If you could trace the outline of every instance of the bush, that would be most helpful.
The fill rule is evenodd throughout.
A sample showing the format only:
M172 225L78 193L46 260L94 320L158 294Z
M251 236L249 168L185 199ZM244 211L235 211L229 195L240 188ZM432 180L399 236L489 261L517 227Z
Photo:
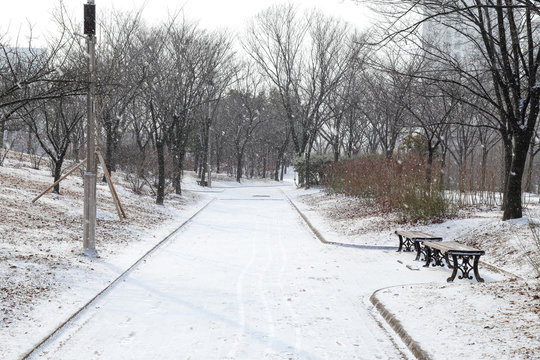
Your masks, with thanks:
M364 199L369 205L376 205L384 212L397 212L403 220L412 222L429 220L436 221L451 216L454 208L451 201L446 197L443 190L435 180L428 180L426 173L427 162L423 156L409 156L402 161L376 156L363 157L331 164L327 167L326 183L330 189L335 192ZM436 173L437 164L432 167L432 173Z
M540 230L538 229L540 225L529 219L529 227L531 231L533 240L533 251L528 250L530 249L525 248L527 258L532 267L536 273L536 277L540 279Z
M326 176L328 173L328 166L333 162L331 155L319 155L315 154L310 156L309 177L309 185L318 185L326 183ZM306 170L306 160L304 156L299 156L292 160L294 169L299 175L299 184L302 185L306 183L304 178Z

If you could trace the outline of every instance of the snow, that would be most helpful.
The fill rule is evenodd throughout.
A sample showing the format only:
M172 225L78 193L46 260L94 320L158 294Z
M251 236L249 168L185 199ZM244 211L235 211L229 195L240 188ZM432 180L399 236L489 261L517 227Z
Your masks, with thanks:
M525 287L515 282L505 282L501 291L501 283L479 284L456 283L449 285L434 284L415 286L404 286L383 290L377 293L377 298L398 315L399 319L408 333L412 334L429 355L436 359L469 358L474 354L474 359L522 359L533 358L540 350L540 326L538 313L540 306L531 307L530 303L539 302L534 297L540 290L538 282L525 283Z
M165 208L154 205L151 197L133 195L119 173L115 177L116 186L129 218L119 222L105 184L98 185L98 259L80 256L81 179L75 176L63 183L63 195L46 195L35 205L29 204L33 194L50 182L50 172L30 169L12 158L0 170L0 235L0 260L2 287L1 310L0 359L18 359L120 276L121 277L30 358L37 359L262 359L385 359L414 358L370 302L372 295L393 315L416 343L432 358L526 359L540 353L539 284L523 254L535 254L526 220L500 222L500 212L491 210L463 212L458 218L438 224L405 226L390 216L378 214L352 199L324 194L320 189L298 190L293 187L294 174L289 172L285 182L249 181L239 184L222 175L212 176L213 189L199 187L190 173L183 179L184 196L167 196ZM484 261L526 278L521 281L482 265L479 270L486 283L458 279L447 285L448 270L441 267L424 268L411 253L401 253L381 247L397 246L396 228L413 228L488 249ZM289 197L327 240L347 245L369 245L371 249L322 244L288 201ZM206 204L206 208L124 275L133 264ZM537 220L540 206L529 203L529 219ZM538 204L538 197L531 196L529 200Z
M438 279L440 274L429 271L414 276L397 261L394 252L360 252L321 244L305 226L277 187L231 187L218 195L216 200L181 232L138 267L119 285L96 303L36 358L51 359L71 359L81 354L93 354L96 358L165 359L188 358L213 358L236 359L253 358L302 359L395 358L400 355L386 334L374 320L365 301L377 288L413 281L423 282Z
M439 272L439 280L414 285L408 284L383 288L375 292L374 296L402 327L405 332L420 346L426 356L435 359L469 358L482 359L530 359L540 352L540 286L537 275L527 257L538 259L540 255L529 227L530 223L538 223L540 209L538 196L528 194L524 196L527 218L501 221L502 213L497 210L462 210L458 217L439 224L408 226L394 222L390 219L378 224L370 220L373 216L365 211L357 212L359 200L338 195L329 195L315 189L310 195L295 190L288 195L297 201L297 206L308 213L310 221L329 239L351 244L364 244L377 246L397 240L391 231L398 228L419 230L478 247L487 251L482 260L503 270L512 272L515 276L504 273L491 273L486 266L480 266L480 275L486 278L486 283L458 279L448 285L445 280L450 274L450 270L439 267L426 269L420 266L410 264L405 266L411 270L418 269L415 276L426 271ZM406 261L415 256L401 252L397 257ZM374 225L380 229L379 237L372 230ZM516 280L517 275L527 280Z
M80 255L82 248L82 179L74 174L61 184L62 195L47 194L34 204L30 201L52 182L49 169L33 170L25 159L14 159L11 155L0 170L0 359L18 358L101 290L158 242L175 229L207 200L207 196L190 194L169 200L169 208L159 207L154 204L152 198L135 195L123 187L122 177L117 178L117 188L128 216L127 220L119 222L106 184L98 184L97 250L100 258L93 260Z

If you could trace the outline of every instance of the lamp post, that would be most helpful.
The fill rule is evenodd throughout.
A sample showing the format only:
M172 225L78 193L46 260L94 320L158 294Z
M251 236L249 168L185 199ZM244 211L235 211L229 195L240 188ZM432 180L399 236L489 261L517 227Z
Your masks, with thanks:
M88 57L88 67L89 73L87 99L87 159L86 172L84 178L84 223L83 246L83 253L88 256L96 257L95 242L96 214L96 177L97 167L95 151L95 38L95 31L96 27L95 14L95 5L94 0L88 0L88 4L84 4L84 33L86 37Z

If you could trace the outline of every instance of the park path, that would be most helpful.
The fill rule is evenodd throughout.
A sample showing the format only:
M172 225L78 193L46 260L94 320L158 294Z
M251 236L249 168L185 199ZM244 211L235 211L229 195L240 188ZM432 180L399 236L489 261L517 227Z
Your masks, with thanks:
M415 272L414 276L396 260L396 254L390 251L353 249L321 244L313 235L277 187L240 187L227 189L216 195L217 199L181 231L126 277L124 281L98 300L39 354L34 358L57 359L375 359L399 359L403 356L371 314L373 310L367 299L376 289L397 284L430 281L431 273Z

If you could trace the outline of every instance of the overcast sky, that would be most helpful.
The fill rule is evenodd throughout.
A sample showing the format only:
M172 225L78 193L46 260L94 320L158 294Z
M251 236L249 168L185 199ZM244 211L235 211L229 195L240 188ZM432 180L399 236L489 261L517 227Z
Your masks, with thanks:
M98 11L105 11L113 7L118 10L129 10L143 8L143 18L150 23L154 23L166 18L168 13L183 9L186 18L191 20L198 21L201 27L212 29L222 29L226 28L233 31L241 31L246 21L258 12L276 3L290 2L297 5L301 8L319 8L325 13L340 17L359 28L364 28L369 21L366 9L355 4L353 0L189 0L94 0ZM52 32L51 19L51 13L58 4L58 0L2 0L2 7L0 13L0 34L8 34L12 41L19 33L20 43L25 43L28 36L28 24L33 25L33 36L35 45L43 45L44 39L43 33ZM82 22L83 5L87 0L63 0L69 12L73 15L75 22Z

